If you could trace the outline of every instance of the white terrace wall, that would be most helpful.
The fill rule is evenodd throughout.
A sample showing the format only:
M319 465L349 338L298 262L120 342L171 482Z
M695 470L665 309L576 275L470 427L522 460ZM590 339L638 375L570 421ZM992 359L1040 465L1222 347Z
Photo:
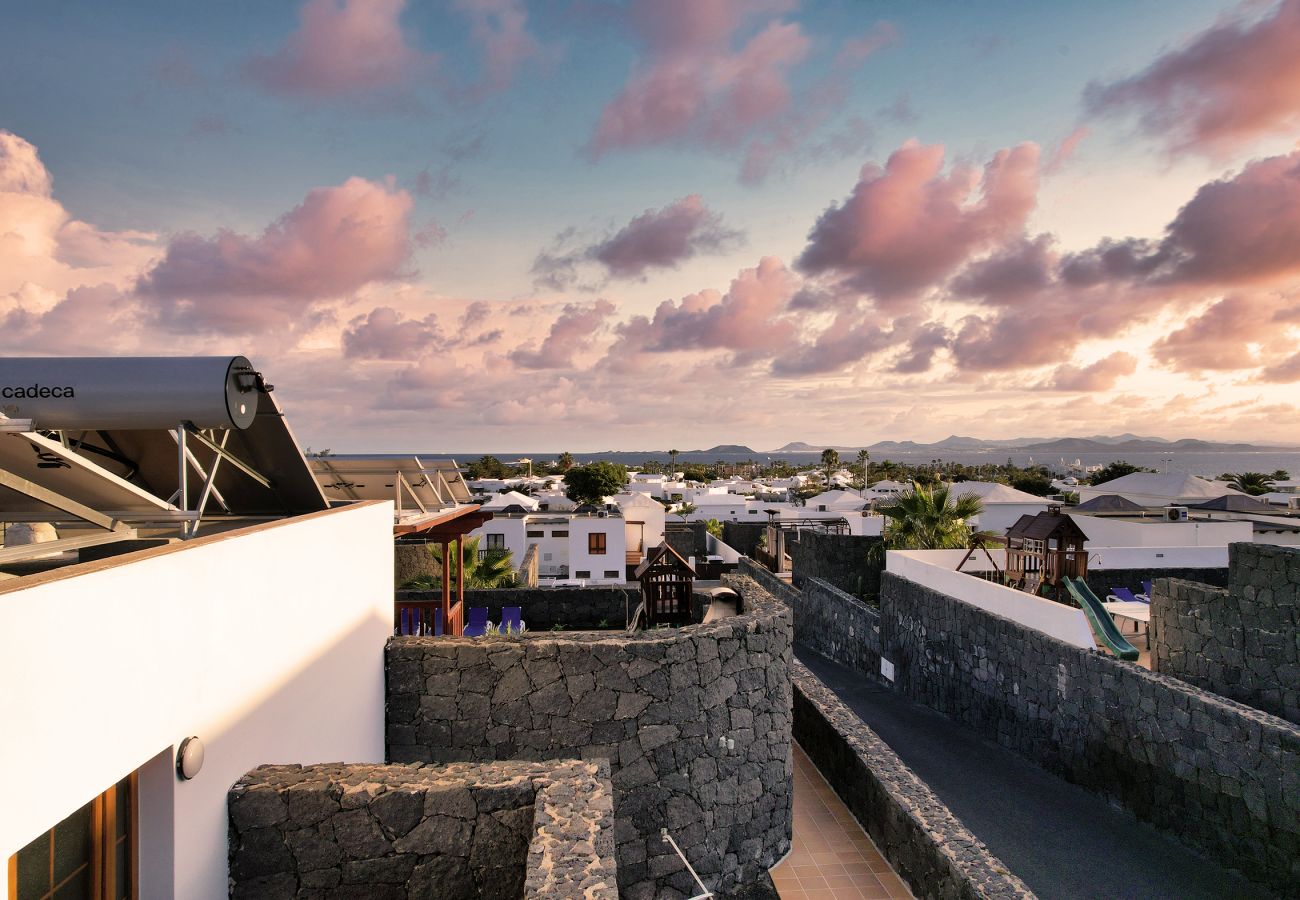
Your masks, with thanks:
M966 555L965 550L934 550L930 551L889 551L886 556L886 571L965 602L981 609L1012 620L1080 648L1094 649L1096 644L1086 618L1082 610L977 578L955 569ZM981 571L990 567L986 557L977 553L971 557L964 569L971 571Z
M246 772L263 763L382 762L384 751L384 644L392 629L392 503L374 501L6 582L0 589L0 759L0 770L9 772L0 819L0 860L7 857L140 766L140 897L203 900L228 896L226 791ZM198 735L206 745L206 763L196 778L182 784L173 773L174 747L187 735Z

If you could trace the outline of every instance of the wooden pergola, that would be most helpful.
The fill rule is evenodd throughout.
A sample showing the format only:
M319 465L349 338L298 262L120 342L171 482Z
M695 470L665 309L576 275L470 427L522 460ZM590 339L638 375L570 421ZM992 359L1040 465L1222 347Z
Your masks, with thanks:
M464 506L419 519L398 522L394 527L394 536L400 544L440 544L442 549L441 599L433 601L413 601L399 600L395 606L395 631L400 631L404 613L418 624L417 633L434 634L433 616L435 607L441 610L444 634L461 635L464 623L464 539L466 535L493 518L493 513L484 511L479 506ZM455 595L453 603L451 565L453 543L457 560Z
M1053 506L1033 516L1024 515L1007 530L1006 567L1008 583L1037 594L1046 586L1055 598L1060 599L1063 577L1086 578L1088 557L1085 545L1087 537L1070 516L1062 513L1061 507Z
M693 584L696 574L692 566L666 542L651 550L643 562L636 568L635 575L641 587L647 627L655 627L659 625L687 625L691 623L691 599Z

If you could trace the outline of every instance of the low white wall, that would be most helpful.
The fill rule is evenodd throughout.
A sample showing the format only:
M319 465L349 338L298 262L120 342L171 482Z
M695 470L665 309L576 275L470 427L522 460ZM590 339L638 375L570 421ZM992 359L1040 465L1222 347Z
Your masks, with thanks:
M1079 647L1093 649L1096 645L1090 627L1082 610L977 578L955 570L967 550L939 550L935 551L887 551L885 570L985 610L1008 618ZM964 569L975 571L981 570L989 564L978 551Z
M724 564L738 564L741 557L740 553L713 535L706 533L706 547L709 555L719 556Z
M10 855L123 777L141 766L141 898L224 898L228 895L226 791L241 774L262 763L383 762L384 749L384 645L392 627L392 504L375 501L5 583L0 590L0 769L10 773L0 814L0 859ZM191 733L205 741L205 767L193 781L179 783L171 772L174 747Z
M1187 546L1167 547L1088 547L1088 569L1226 568L1228 564L1228 546Z

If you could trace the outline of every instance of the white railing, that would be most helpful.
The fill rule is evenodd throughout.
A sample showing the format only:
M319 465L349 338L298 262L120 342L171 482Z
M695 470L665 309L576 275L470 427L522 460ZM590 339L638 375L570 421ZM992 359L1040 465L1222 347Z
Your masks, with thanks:
M687 859L684 853L669 834L666 828L661 828L661 837L673 848L702 892L688 899L691 900L708 900L714 896L713 892L709 891Z

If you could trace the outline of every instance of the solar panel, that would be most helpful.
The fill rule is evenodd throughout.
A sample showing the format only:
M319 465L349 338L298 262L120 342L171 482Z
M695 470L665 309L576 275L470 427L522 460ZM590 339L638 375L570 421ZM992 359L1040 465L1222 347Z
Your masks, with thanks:
M52 492L110 517L135 519L161 517L177 509L171 504L55 440L33 432L0 433L0 469L41 489ZM79 518L23 492L0 485L0 518L12 521L20 518L47 521L66 521Z
M471 496L453 460L437 460L426 463L415 457L396 457L322 456L309 459L310 466L327 498L334 503L362 500L399 500L399 485L402 485L399 504L404 508L423 506L430 511L470 502Z

